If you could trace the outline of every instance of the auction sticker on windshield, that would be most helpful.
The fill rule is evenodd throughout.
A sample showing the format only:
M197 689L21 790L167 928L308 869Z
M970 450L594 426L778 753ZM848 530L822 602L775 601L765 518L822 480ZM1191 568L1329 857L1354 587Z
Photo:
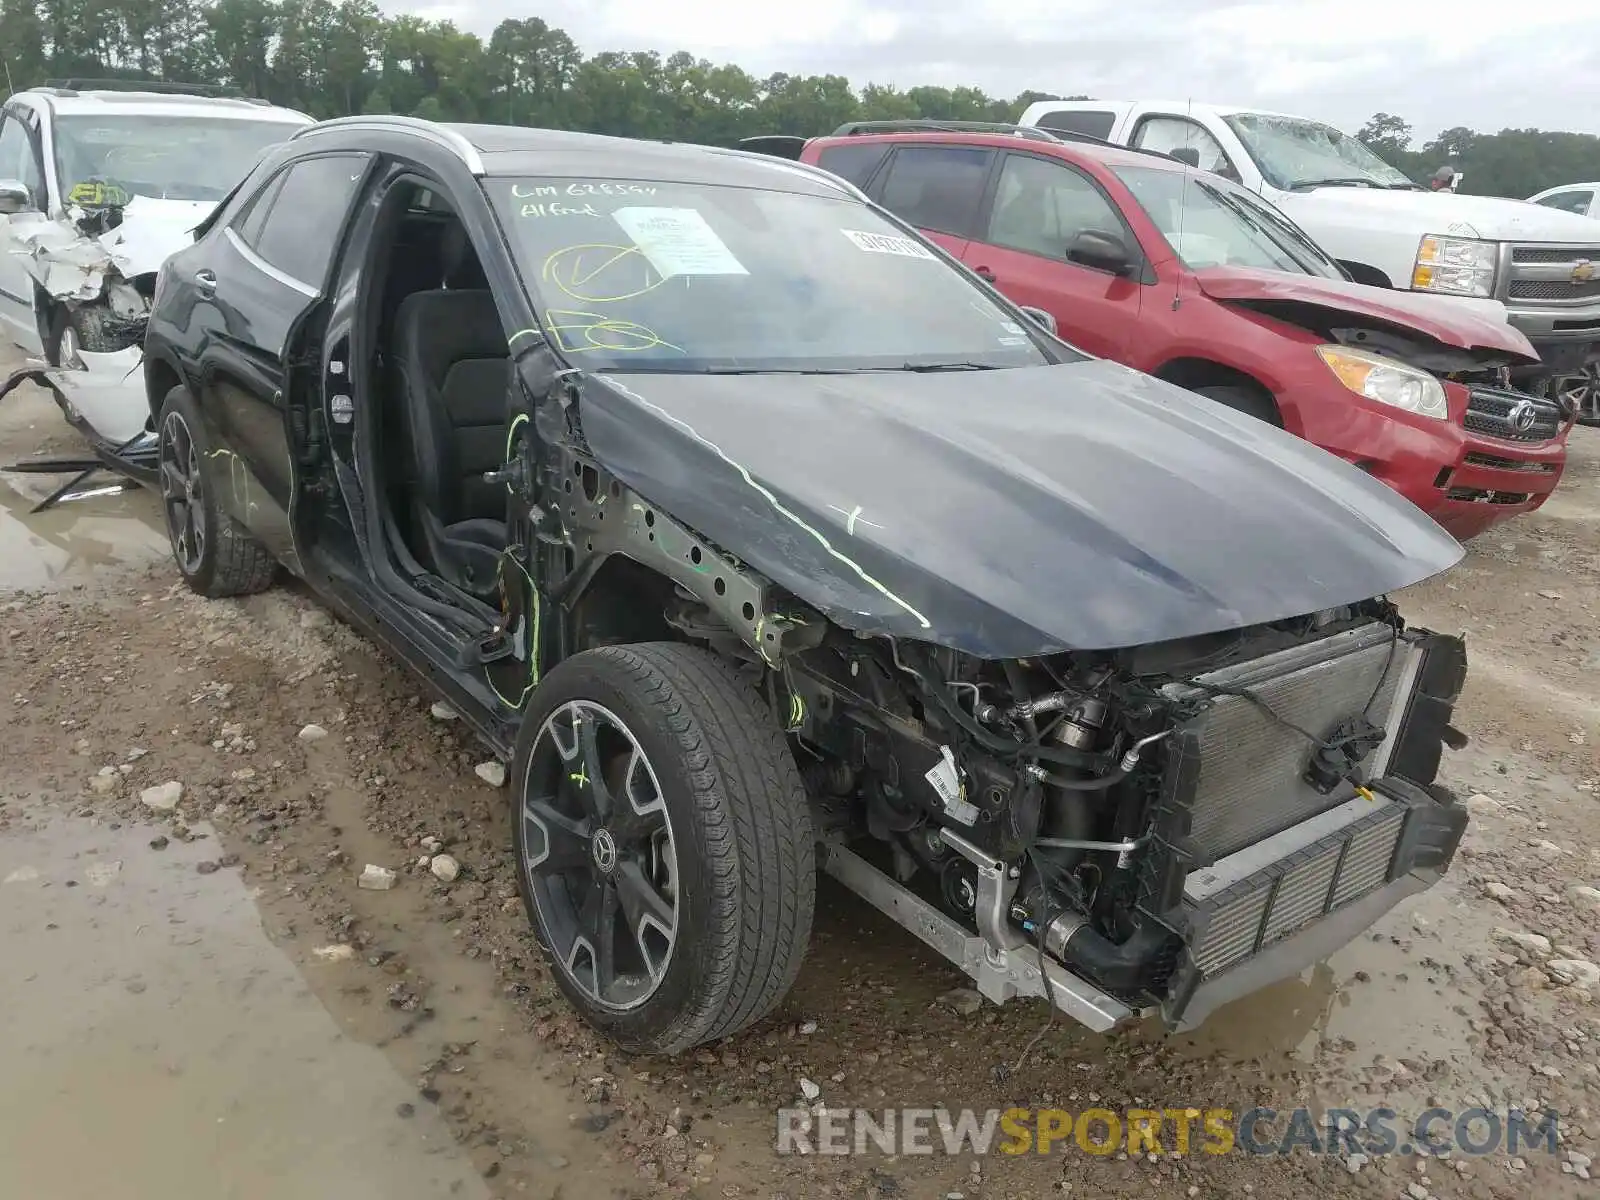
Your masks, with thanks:
M842 233L860 249L864 251L931 260L936 260L936 256L926 248L912 239L895 235L880 234L842 228Z
M679 275L748 275L747 271L697 210L689 208L629 207L614 210L613 217L664 279Z

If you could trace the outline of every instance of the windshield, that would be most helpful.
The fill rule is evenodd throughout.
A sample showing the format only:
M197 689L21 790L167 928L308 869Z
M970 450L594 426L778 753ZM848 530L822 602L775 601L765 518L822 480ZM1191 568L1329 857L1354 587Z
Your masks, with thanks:
M265 147L288 139L299 123L191 116L140 115L136 116L61 115L55 126L55 155L64 197L71 198L74 190L87 182L111 186L93 190L97 195L116 194L182 200L219 201L253 168Z
M1390 188L1417 189L1418 185L1379 157L1363 143L1330 126L1308 120L1258 113L1236 113L1225 118L1258 166L1267 181L1279 189L1290 190L1328 184Z
M836 371L1022 367L1058 361L1071 354L1054 346L1048 358L1037 335L926 246L858 201L739 187L640 181L531 178L491 181L488 186L540 318L559 348L593 369L681 372Z
M1187 267L1193 269L1220 265L1249 267L1343 279L1342 271L1298 227L1258 198L1215 177L1169 169L1138 166L1120 166L1115 171Z

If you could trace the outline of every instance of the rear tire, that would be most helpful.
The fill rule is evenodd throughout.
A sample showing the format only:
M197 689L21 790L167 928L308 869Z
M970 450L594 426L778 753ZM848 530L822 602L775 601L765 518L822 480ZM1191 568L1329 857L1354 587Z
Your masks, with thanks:
M768 1014L790 990L808 945L815 895L815 847L809 808L792 752L762 699L725 661L706 651L673 643L647 643L587 650L559 663L539 686L522 726L512 764L513 840L524 902L559 988L583 1018L628 1051L673 1055L735 1033Z
M1281 428L1282 424L1281 418L1271 397L1262 392L1244 386L1234 385L1218 385L1192 389L1197 393L1232 409Z
M179 386L168 392L157 420L159 486L174 560L189 589L212 599L258 593L271 585L278 565L264 546L225 510L221 502L223 484L230 479L206 444L199 409L185 387Z

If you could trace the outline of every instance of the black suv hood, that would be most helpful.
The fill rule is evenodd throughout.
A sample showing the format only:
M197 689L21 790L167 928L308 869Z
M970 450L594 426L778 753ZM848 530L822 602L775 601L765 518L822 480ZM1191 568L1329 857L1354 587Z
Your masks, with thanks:
M593 375L582 386L579 408L585 436L600 462L649 500L849 629L922 639L992 658L1139 645L1286 618L1365 599L1427 578L1459 560L1461 547L1416 507L1354 467L1293 436L1120 365L1092 360L1038 368L936 373L882 372L830 375Z

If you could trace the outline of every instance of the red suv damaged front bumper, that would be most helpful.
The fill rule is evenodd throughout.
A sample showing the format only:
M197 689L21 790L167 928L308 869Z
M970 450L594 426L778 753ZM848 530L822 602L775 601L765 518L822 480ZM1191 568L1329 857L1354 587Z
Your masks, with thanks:
M1298 408L1304 424L1300 435L1359 466L1417 505L1461 542L1515 516L1538 509L1556 488L1567 460L1567 437L1573 423L1555 402L1515 392L1446 382L1450 418L1422 417L1354 397L1337 406L1305 405Z

